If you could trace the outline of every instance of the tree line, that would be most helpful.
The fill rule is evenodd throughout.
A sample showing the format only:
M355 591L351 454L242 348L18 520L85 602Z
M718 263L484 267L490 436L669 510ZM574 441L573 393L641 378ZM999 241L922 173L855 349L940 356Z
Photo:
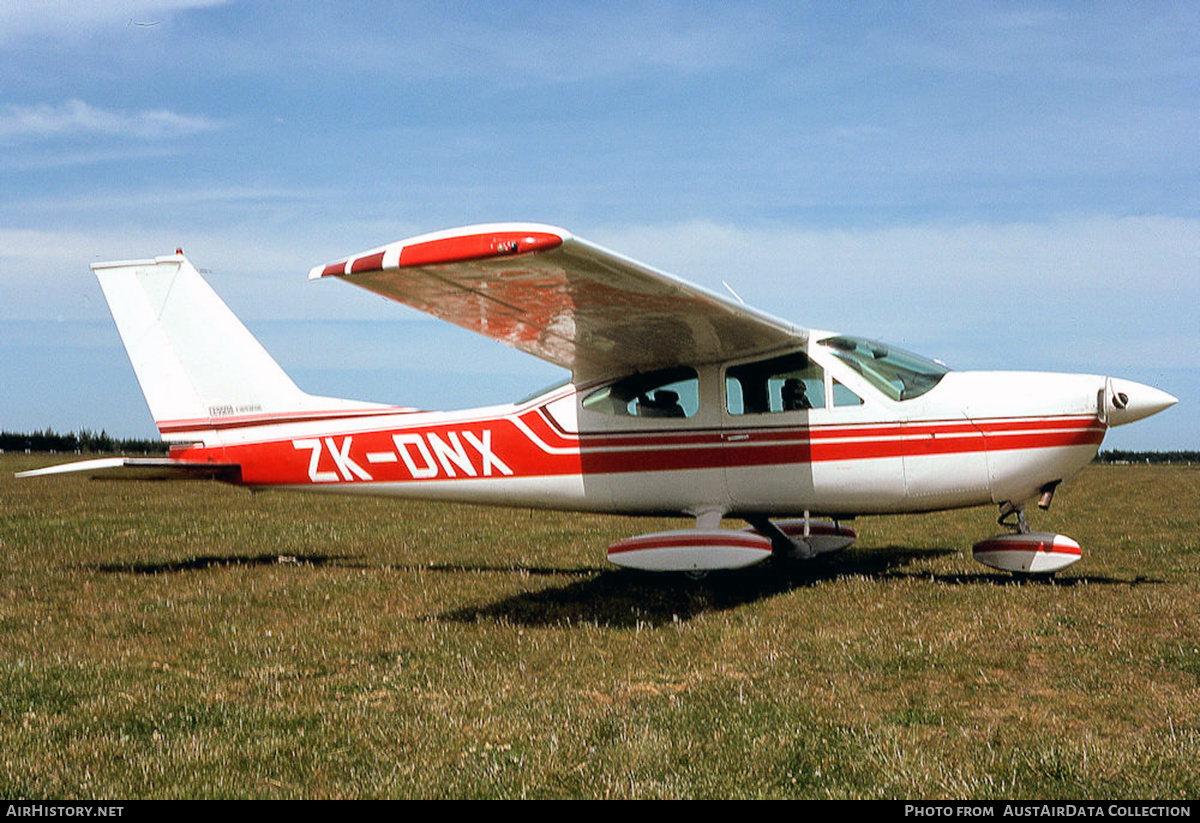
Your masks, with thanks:
M98 432L83 428L73 433L59 433L48 428L43 431L24 433L0 431L0 452L53 452L166 454L169 444L157 439L140 439L118 438L108 435L104 429Z
M1144 464L1189 464L1200 463L1200 451L1141 451L1119 450L1101 450L1093 462L1111 464L1139 463Z

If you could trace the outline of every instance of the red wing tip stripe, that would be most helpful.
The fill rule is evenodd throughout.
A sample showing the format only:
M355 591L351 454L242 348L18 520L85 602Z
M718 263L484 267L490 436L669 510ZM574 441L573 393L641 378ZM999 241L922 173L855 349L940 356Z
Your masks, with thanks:
M477 226L467 229L468 234L440 233L398 242L310 270L309 279L331 276L346 276L401 268L445 264L474 260L505 257L555 249L563 245L570 235L558 229L541 225L497 224L493 226Z
M354 259L350 267L350 274L369 271L374 271L382 269L382 263L385 252L381 251L376 253Z
M449 237L403 247L400 252L398 264L399 268L442 264L497 257L503 257L538 251L547 251L562 245L564 239L557 234L533 231L497 231L475 234Z
M564 238L554 233L534 231L497 231L449 237L404 246L392 245L385 249L323 266L319 276L342 276L382 271L386 269L409 268L505 257L550 250L563 245ZM390 262L385 265L385 256Z

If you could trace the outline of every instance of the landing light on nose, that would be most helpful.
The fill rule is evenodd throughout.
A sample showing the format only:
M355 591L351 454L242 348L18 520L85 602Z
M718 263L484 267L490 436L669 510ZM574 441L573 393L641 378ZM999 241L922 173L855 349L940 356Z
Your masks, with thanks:
M1131 381L1111 377L1106 379L1103 401L1104 405L1102 417L1106 417L1108 426L1122 425L1150 416L1171 406L1178 402L1177 398L1156 388Z

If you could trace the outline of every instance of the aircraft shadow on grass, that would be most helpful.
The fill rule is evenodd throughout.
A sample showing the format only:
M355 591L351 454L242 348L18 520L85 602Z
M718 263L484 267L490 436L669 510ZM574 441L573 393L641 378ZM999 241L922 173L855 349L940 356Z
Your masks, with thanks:
M232 567L252 567L285 565L318 566L328 565L347 559L343 556L318 554L281 555L276 553L266 553L257 555L202 555L181 560L150 563L119 563L95 565L90 568L98 572L143 575L156 575Z
M496 620L530 626L544 626L576 623L628 628L683 622L707 612L722 611L845 576L887 577L915 561L953 552L949 550L919 550L896 547L798 562L781 561L732 572L715 572L694 581L682 575L664 575L623 570L605 570L571 584L511 596L491 604L457 609L438 615L440 619L461 622Z
M1100 576L1054 578L1050 576L1015 576L1004 572L956 574L936 574L907 570L913 562L961 553L955 548L922 549L894 546L837 554L808 561L769 562L753 568L730 572L717 572L693 581L682 576L608 570L569 584L511 596L491 604L456 609L438 615L439 619L458 622L494 620L534 627L570 624L598 625L613 628L632 628L686 621L705 613L727 610L798 589L813 587L843 577L860 576L882 581L915 578L948 585L1020 586L1137 585L1162 582L1140 576L1132 580ZM442 571L480 571L480 567L428 567ZM542 570L542 574L592 574L588 572ZM508 568L490 570L526 573L534 570Z
M960 553L954 548L917 549L891 545L884 548L838 553L808 561L770 561L757 567L729 572L715 572L699 579L624 570L466 564L435 564L416 566L381 566L361 563L351 556L318 554L203 555L176 561L102 564L89 568L104 573L144 575L171 574L238 567L319 566L353 569L389 568L396 571L460 574L497 573L572 578L573 582L507 597L490 604L460 608L436 615L435 619L468 623L490 620L534 627L575 624L627 628L684 622L705 613L721 611L845 577L859 576L882 581L915 578L947 585L1023 586L1139 585L1160 583L1157 579L1140 576L1132 580L1100 576L1022 577L1000 572L955 574L919 572L908 568L915 562Z

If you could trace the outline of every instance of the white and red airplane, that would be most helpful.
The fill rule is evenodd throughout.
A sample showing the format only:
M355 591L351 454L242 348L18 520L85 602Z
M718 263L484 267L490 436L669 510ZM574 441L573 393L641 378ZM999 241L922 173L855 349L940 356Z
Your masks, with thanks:
M310 279L339 278L569 369L571 381L510 405L437 413L303 393L182 256L93 264L157 426L172 444L168 458L103 458L21 473L36 476L72 471L156 477L212 477L241 485L621 514L694 516L696 528L637 536L608 547L614 564L649 570L695 572L744 567L778 554L806 557L852 544L855 533L838 521L860 516L998 504L1006 533L975 545L976 560L1014 572L1052 572L1080 558L1080 547L1066 536L1031 532L1023 512L1028 500L1048 507L1055 489L1093 459L1108 428L1167 409L1177 398L1146 385L1104 376L1015 372L962 372L874 340L801 328L589 243L559 228L536 224L489 224L421 235L312 269ZM742 518L746 529L720 528L723 518Z

